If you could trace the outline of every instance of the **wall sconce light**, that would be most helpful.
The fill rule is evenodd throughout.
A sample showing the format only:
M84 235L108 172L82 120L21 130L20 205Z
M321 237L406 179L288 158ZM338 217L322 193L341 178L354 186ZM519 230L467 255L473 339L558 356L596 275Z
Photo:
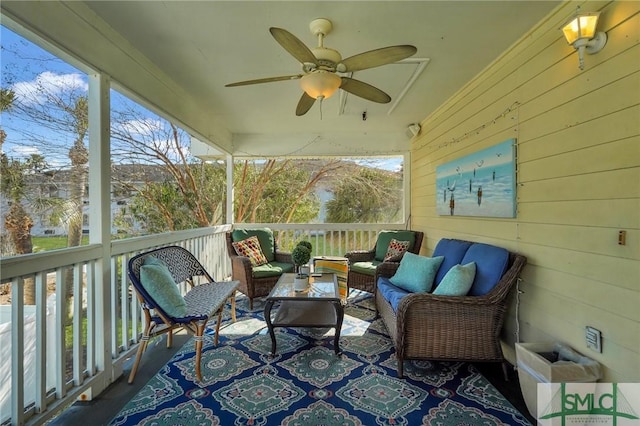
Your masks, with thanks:
M579 62L579 69L584 70L584 53L593 54L597 53L605 46L607 39L606 33L602 32L596 32L597 24L600 12L581 13L578 8L576 15L573 17L561 28L568 43L578 50Z

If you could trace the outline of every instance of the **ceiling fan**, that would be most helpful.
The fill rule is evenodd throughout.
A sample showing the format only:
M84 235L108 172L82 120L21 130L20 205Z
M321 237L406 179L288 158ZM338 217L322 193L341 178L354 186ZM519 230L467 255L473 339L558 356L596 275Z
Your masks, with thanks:
M310 24L310 32L318 38L318 44L316 48L310 49L294 35L283 29L275 27L270 28L270 33L281 46L295 58L302 63L302 73L298 74L242 81L225 85L225 87L232 87L289 80L300 80L300 84L304 92L298 103L296 110L296 115L301 116L307 113L317 100L321 101L335 93L338 89L342 89L352 94L377 103L390 103L391 97L380 89L361 81L336 73L349 73L396 62L416 54L417 48L411 45L400 45L381 48L362 53L343 59L339 51L324 46L324 38L332 29L332 23L327 19L321 18L313 20Z

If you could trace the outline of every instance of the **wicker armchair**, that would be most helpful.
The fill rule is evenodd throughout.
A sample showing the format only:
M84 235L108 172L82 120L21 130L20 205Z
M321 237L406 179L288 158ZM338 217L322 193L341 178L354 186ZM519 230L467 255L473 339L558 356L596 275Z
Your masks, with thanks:
M144 313L145 323L136 358L130 373L128 382L132 384L143 354L147 348L150 338L167 333L167 348L172 345L173 330L182 328L195 336L194 343L196 356L195 363L195 376L198 381L202 380L201 363L204 334L208 323L212 318L217 317L214 342L217 346L220 325L222 320L222 312L226 305L227 301L231 302L231 320L236 321L235 302L235 292L239 282L225 281L216 282L191 252L179 246L167 246L136 255L129 260L127 270L129 278L135 290ZM178 294L176 284L187 283L189 289L183 299L184 310L177 316L171 308L176 304L176 299L170 295L176 294L178 299L182 299ZM154 273L142 269L146 267L157 268Z
M249 258L244 256L238 256L233 246L234 238L234 231L226 233L227 249L232 265L232 280L239 280L239 285L238 290L246 295L249 299L250 309L253 309L253 299L257 297L267 296L283 273L292 272L294 268L291 253L279 251L271 234L273 250L270 255L265 253L270 260L268 265L261 267L253 267ZM253 233L264 231L268 234L271 230L260 229L262 230L246 230L248 233ZM263 245L263 251L272 251L264 246L261 240L261 245Z
M349 288L353 288L373 293L375 293L377 279L376 278L376 269L382 262L384 254L387 250L388 244L390 239L389 236L393 237L393 233L397 233L402 236L405 232L413 233L414 237L413 245L407 250L412 253L418 254L424 237L424 233L419 231L381 231L375 246L370 250L359 250L347 252L344 256L349 260L350 268L347 281ZM384 233L388 234L383 248L380 243L380 235ZM399 260L394 264L399 265ZM363 268L357 266L365 266Z
M376 291L376 307L388 330L396 351L398 377L403 377L403 361L407 359L494 362L502 362L506 379L507 371L500 341L500 333L503 326L510 291L514 286L522 269L526 263L526 258L520 254L509 253L509 263L506 271L492 290L483 296L439 296L428 293L413 293L402 298L395 313L388 301L381 295L380 291ZM385 263L376 269L376 282L379 277L392 277L399 265L392 263Z

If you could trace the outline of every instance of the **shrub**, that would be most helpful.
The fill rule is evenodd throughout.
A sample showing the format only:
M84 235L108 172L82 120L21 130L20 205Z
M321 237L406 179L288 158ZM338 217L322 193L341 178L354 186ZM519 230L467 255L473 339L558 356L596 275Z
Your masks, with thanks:
M294 248L291 253L293 262L296 266L296 269L299 269L299 267L308 263L311 257L312 246L310 242L306 241L300 241Z

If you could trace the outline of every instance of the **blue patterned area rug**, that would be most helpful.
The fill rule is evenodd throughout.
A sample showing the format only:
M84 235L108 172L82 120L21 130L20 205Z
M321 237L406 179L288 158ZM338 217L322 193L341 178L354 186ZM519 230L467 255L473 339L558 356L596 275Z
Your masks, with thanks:
M372 297L366 293L352 291L346 308L340 343L343 354L337 358L333 348L333 329L276 329L278 355L270 357L271 340L266 330L261 300L255 299L253 311L249 310L247 300L241 295L237 301L237 323L232 323L227 309L218 347L206 340L202 363L203 383L195 382L193 340L189 341L159 373L151 379L111 422L111 426L122 425L324 425L530 425L528 421L470 364L420 361L405 362L405 379L397 379L395 353L384 324L376 315Z

